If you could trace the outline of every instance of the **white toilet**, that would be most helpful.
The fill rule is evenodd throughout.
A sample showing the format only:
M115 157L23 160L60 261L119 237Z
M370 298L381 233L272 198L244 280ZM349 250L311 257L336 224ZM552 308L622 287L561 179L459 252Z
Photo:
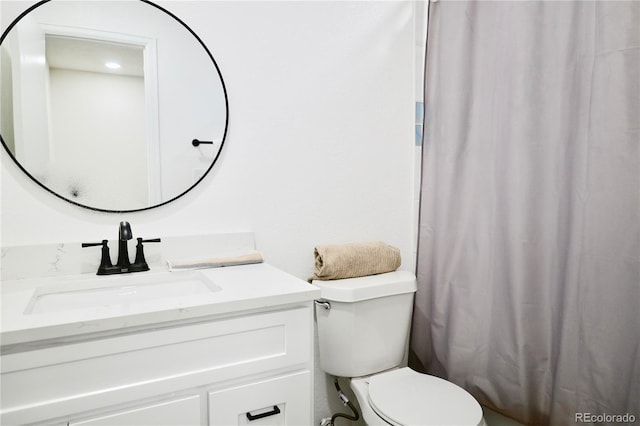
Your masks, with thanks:
M453 383L400 366L406 351L410 327L416 281L414 274L404 271L397 271L388 273L364 277L329 281L313 281L321 290L321 300L316 303L320 358L320 367L333 376L350 378L350 384L362 410L362 415L367 425L442 425L475 426L486 425L480 405L468 392Z

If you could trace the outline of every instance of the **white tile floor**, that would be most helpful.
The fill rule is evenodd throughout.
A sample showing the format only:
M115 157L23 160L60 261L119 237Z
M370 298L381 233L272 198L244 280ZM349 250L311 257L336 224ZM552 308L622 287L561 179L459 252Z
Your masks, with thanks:
M523 426L522 424L489 409L483 406L484 418L488 426Z

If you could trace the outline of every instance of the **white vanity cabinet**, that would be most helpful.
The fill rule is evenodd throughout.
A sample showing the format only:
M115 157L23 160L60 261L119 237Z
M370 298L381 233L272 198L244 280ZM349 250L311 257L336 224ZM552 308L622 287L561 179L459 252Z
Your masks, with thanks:
M0 424L105 425L312 425L313 375L313 310L311 301L295 303L222 315L207 316L81 335L8 347L2 357L1 394L2 408Z

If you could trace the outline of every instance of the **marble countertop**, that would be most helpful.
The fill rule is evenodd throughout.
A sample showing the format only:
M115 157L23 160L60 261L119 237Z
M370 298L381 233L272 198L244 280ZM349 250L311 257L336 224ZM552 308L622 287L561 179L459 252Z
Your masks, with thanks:
M63 339L73 339L83 336L105 334L124 329L148 328L158 324L173 322L191 322L203 317L221 316L256 310L263 310L282 305L306 302L320 297L320 289L266 263L196 270L218 287L218 291L201 292L188 295L172 295L152 297L123 304L107 304L88 307L79 306L69 309L42 312L30 311L35 295L68 290L75 283L82 283L89 279L92 284L104 282L107 286L122 286L138 278L133 276L144 276L146 281L166 281L185 273L160 270L106 277L98 277L88 274L80 274L67 276L9 280L2 283L0 341L4 350L9 347L17 348Z

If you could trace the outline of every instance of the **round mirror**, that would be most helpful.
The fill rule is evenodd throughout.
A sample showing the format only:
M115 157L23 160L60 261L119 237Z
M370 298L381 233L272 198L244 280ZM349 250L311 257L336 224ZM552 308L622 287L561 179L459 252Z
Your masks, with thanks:
M228 103L226 89L218 66L206 46L188 26L168 11L146 0L104 1L78 1L44 0L23 11L13 11L21 2L1 2L1 13L19 17L4 31L0 40L0 135L5 149L18 166L40 186L57 196L81 207L108 212L128 212L144 210L165 204L183 195L200 182L219 157L226 136L228 123Z

